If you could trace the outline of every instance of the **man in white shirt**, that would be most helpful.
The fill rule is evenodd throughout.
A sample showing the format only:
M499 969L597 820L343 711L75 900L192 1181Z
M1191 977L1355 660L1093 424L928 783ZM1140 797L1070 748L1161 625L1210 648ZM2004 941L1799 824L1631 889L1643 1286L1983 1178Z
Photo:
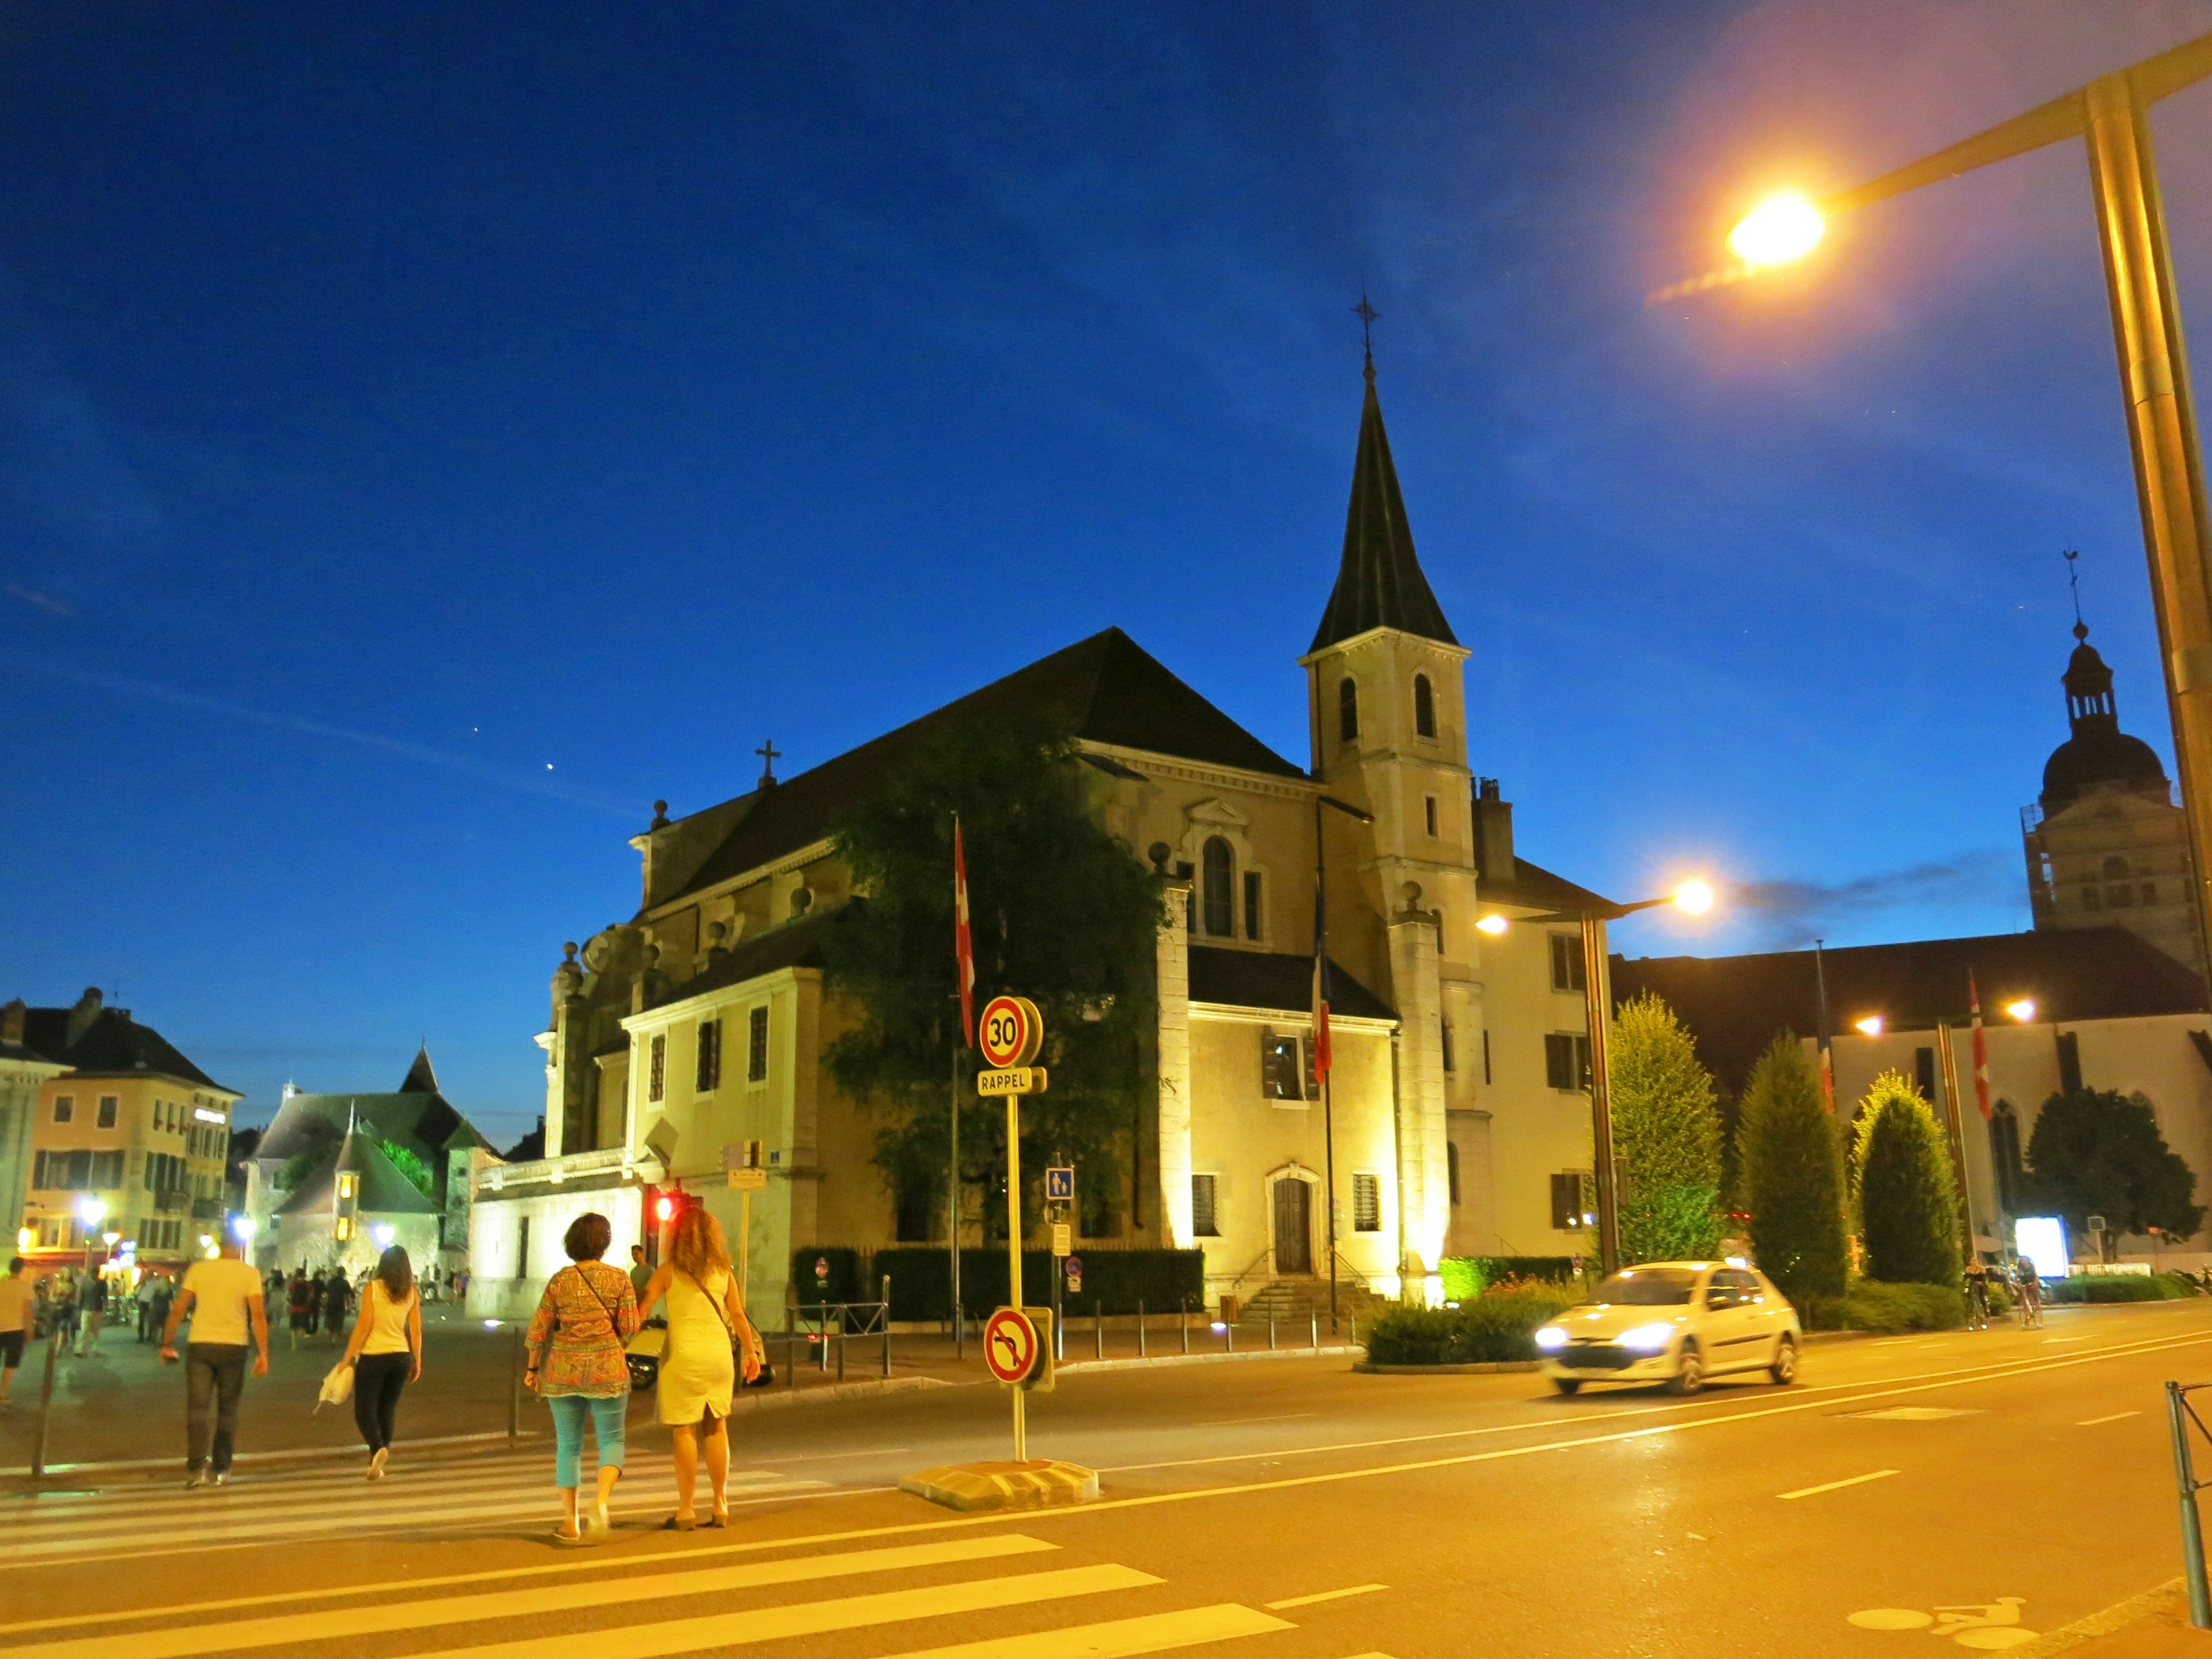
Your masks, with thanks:
M226 1485L234 1448L236 1425L246 1367L248 1329L257 1352L252 1366L254 1376L265 1376L269 1369L270 1338L259 1274L240 1259L240 1245L226 1231L218 1259L196 1261L186 1271L163 1333L162 1362L177 1362L176 1334L188 1315L192 1324L185 1363L188 1398L188 1487ZM214 1408L210 1439L210 1403Z
M16 1370L21 1365L27 1337L32 1327L35 1293L34 1283L26 1273L27 1262L19 1255L9 1261L7 1277L0 1281L0 1404L5 1404Z

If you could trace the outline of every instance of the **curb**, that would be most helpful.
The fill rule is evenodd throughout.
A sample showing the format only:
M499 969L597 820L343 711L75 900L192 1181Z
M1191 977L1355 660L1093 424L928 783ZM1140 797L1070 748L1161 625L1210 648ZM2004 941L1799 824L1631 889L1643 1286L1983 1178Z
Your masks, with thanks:
M960 1386L948 1380L924 1374L900 1377L852 1382L781 1391L765 1389L746 1395L743 1390L733 1402L732 1416L746 1412L770 1411L817 1404L827 1405L849 1400L936 1389Z
M1364 1360L1355 1364L1352 1370L1361 1374L1405 1376L1419 1375L1444 1376L1535 1372L1540 1369L1541 1361L1474 1362L1455 1364L1374 1364Z
M1054 1366L1058 1374L1146 1369L1153 1367L1255 1361L1281 1361L1321 1358L1340 1358L1365 1353L1364 1346L1339 1345L1317 1348L1306 1348L1202 1352L1066 1362Z
M2182 1579L2176 1577L2156 1588L2044 1635L2033 1642L2009 1650L2019 1659L2047 1659L2096 1639L2148 1621L2169 1608L2179 1608L2186 1619Z

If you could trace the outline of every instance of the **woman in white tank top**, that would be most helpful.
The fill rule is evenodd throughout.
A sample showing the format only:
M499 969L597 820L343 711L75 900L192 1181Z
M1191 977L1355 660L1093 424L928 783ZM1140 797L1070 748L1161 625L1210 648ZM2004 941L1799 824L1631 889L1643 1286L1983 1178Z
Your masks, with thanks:
M361 1300L359 1314L342 1363L355 1367L354 1403L356 1419L371 1455L368 1478L374 1480L383 1478L392 1439L397 1406L403 1386L421 1376L422 1343L420 1296L415 1286L410 1261L404 1249L395 1245L386 1250Z

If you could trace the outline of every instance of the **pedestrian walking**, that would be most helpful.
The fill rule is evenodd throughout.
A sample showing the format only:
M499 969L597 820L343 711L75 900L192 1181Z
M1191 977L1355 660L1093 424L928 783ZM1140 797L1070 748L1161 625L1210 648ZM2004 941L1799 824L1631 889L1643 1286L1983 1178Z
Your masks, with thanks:
M313 1335L319 1285L312 1288L303 1267L294 1273L287 1286L286 1304L291 1349L297 1351L302 1334Z
M0 1406L6 1405L14 1378L23 1360L27 1338L33 1322L37 1297L35 1283L27 1275L27 1262L18 1255L9 1260L6 1279L0 1280Z
M138 1304L139 1340L159 1340L174 1298L174 1283L167 1274L155 1273L142 1285Z
M422 1338L420 1296L413 1279L411 1261L404 1249L396 1245L386 1249L366 1291L341 1364L355 1368L353 1399L356 1423L371 1456L367 1477L373 1481L384 1478L393 1437L397 1407L404 1385L421 1379L422 1364Z
M100 1335L104 1327L109 1292L109 1284L105 1273L96 1271L86 1276L80 1299L81 1328L75 1348L75 1357L81 1358L97 1352Z
M643 1244L634 1244L630 1247L631 1262L629 1275L632 1284L634 1294L638 1299L641 1316L648 1310L643 1300L644 1291L653 1275L653 1269L647 1261L647 1254Z
M354 1298L353 1291L342 1269L334 1267L320 1288L321 1298L320 1319L321 1328L333 1343L337 1341Z
M49 1292L48 1309L48 1330L59 1330L64 1348L72 1346L77 1334L79 1313L76 1286L72 1277L63 1274L56 1276Z
M268 1375L270 1343L258 1273L241 1260L239 1242L226 1231L217 1259L197 1261L187 1269L163 1331L161 1357L165 1364L178 1362L177 1332L188 1317L192 1326L185 1363L187 1388L188 1487L226 1485L234 1453L238 1415L246 1370L249 1333L254 1350L252 1375Z
M759 1338L746 1315L721 1227L702 1205L691 1205L684 1211L672 1229L667 1259L653 1274L639 1302L647 1306L667 1299L667 1343L656 1383L659 1420L672 1428L678 1496L677 1511L663 1524L666 1530L688 1531L698 1525L694 1498L702 1447L711 1482L712 1528L726 1527L729 1450L726 1426L742 1353L743 1376L750 1382L765 1360Z
M626 1449L625 1418L631 1386L623 1346L639 1328L639 1310L629 1277L602 1260L611 1242L611 1224L605 1215L586 1212L571 1223L562 1242L571 1263L550 1278L526 1336L527 1365L524 1382L550 1406L556 1431L556 1477L562 1504L562 1520L553 1535L557 1542L572 1546L584 1541L578 1506L582 1439L588 1421L597 1449L596 1496L592 1524L603 1536L610 1528L609 1500L623 1469Z
M1968 1329L1987 1329L1989 1322L1989 1277L1987 1267L1977 1253L1968 1260L1965 1270L1965 1288Z

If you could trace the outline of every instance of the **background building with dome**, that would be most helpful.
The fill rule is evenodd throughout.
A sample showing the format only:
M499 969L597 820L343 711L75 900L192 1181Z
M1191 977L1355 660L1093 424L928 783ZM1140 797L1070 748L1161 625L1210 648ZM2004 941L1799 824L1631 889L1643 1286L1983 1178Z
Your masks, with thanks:
M2189 869L2185 822L2158 756L2149 744L2119 730L2111 670L2087 640L2088 628L2076 621L2076 643L2063 678L2071 733L2047 761L2039 800L2022 809L2021 822L2033 917L2036 929L2123 927L2201 974L2205 970Z

